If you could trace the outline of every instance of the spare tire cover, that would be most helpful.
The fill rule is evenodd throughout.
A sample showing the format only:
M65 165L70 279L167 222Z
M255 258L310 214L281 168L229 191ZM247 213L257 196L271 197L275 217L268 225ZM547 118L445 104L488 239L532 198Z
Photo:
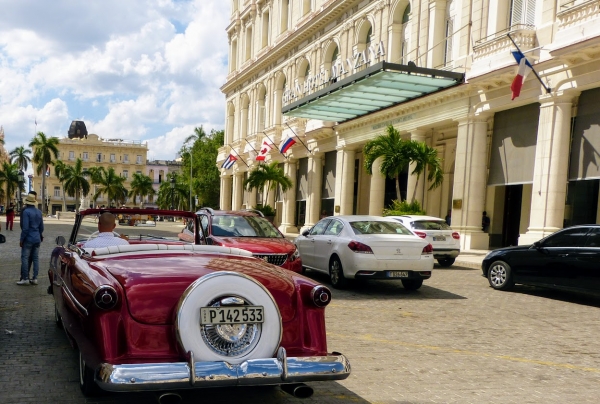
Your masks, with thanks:
M176 330L179 342L184 351L193 353L195 361L223 361L233 364L238 364L250 359L273 357L279 346L282 335L282 323L280 314L276 303L269 291L261 284L249 276L233 272L215 272L198 279L188 287L180 299L177 307ZM201 307L218 306L221 301L228 298L240 298L244 301L244 305L264 307L264 323L246 324L202 325L200 318Z

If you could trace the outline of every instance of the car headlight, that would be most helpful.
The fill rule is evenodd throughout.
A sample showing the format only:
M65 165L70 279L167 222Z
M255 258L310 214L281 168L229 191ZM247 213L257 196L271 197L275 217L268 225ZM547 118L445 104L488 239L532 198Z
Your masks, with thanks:
M289 258L290 262L292 262L299 258L300 256L299 250L296 246L295 249L293 253L291 254Z

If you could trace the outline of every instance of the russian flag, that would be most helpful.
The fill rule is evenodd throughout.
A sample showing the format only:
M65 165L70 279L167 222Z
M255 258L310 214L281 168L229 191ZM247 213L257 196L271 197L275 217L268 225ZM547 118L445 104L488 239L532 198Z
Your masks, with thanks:
M232 167L235 163L237 160L237 158L231 154L229 154L229 155L225 161L224 162L221 168L228 169Z
M288 137L282 141L280 145L280 151L282 154L287 152L296 142L294 138L292 137Z
M521 52L518 50L511 52L516 61L519 65L516 77L514 78L510 88L512 92L512 96L511 100L513 100L520 95L520 92L524 81L527 76L533 69L531 64Z

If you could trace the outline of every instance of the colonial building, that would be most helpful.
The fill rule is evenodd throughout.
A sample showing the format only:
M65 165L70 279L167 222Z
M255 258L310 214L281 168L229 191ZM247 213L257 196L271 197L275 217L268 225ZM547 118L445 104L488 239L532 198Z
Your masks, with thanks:
M156 201L160 185L165 181L170 181L167 176L169 172L180 172L181 168L181 161L157 160L147 161L146 174L153 180L153 188L156 194L152 196L148 196L144 197L144 206L150 208L158 208Z
M146 167L148 147L146 143L142 143L138 141L128 141L120 139L104 139L95 134L88 134L83 121L73 121L69 130L68 137L60 139L58 146L59 154L58 158L67 164L73 164L77 158L82 159L84 171L92 167L103 167L107 169L112 166L118 175L127 179L124 185L128 189L134 173L146 173ZM46 201L41 201L42 193L42 179L37 173L37 165L33 165L33 189L37 192L40 202L48 205L48 212L54 214L58 211L74 211L77 204L82 203L82 207L108 205L107 196L102 196L97 200L95 205L91 198L98 186L91 184L90 195L82 201L75 201L74 197L66 196L62 186L54 172L54 167L50 166L46 176Z
M391 124L407 138L422 141L437 149L444 162L444 185L431 191L425 182L405 172L402 187L403 195L415 195L429 214L444 217L452 209L452 227L461 232L463 249L485 249L498 246L531 243L569 224L600 223L599 191L600 173L600 46L600 0L233 0L230 24L226 29L230 45L229 74L222 90L226 97L226 145L221 148L217 163L221 166L230 154L240 157L232 167L221 171L221 208L228 209L267 203L277 208L280 230L290 234L313 226L323 210L328 214L378 214L395 196L394 183L379 174L377 161L372 176L364 170L363 144L382 133ZM260 193L244 191L243 182L263 149L267 160L280 162L295 184L287 193L271 193L265 202ZM511 90L518 64L512 52L520 50L535 71L527 76L517 97ZM277 147L290 136L297 142L283 155ZM492 220L488 233L483 233L480 222L484 210ZM274 147L261 148L264 141Z

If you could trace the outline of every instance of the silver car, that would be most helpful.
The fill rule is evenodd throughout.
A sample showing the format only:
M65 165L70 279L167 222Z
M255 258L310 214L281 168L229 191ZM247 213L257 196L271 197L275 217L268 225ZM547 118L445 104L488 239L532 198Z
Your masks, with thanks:
M436 217L420 215L405 215L401 216L386 216L392 218L400 222L418 236L428 241L433 247L433 253L434 257L442 267L450 267L454 263L456 258L460 253L460 235L458 231L453 231L444 219Z

